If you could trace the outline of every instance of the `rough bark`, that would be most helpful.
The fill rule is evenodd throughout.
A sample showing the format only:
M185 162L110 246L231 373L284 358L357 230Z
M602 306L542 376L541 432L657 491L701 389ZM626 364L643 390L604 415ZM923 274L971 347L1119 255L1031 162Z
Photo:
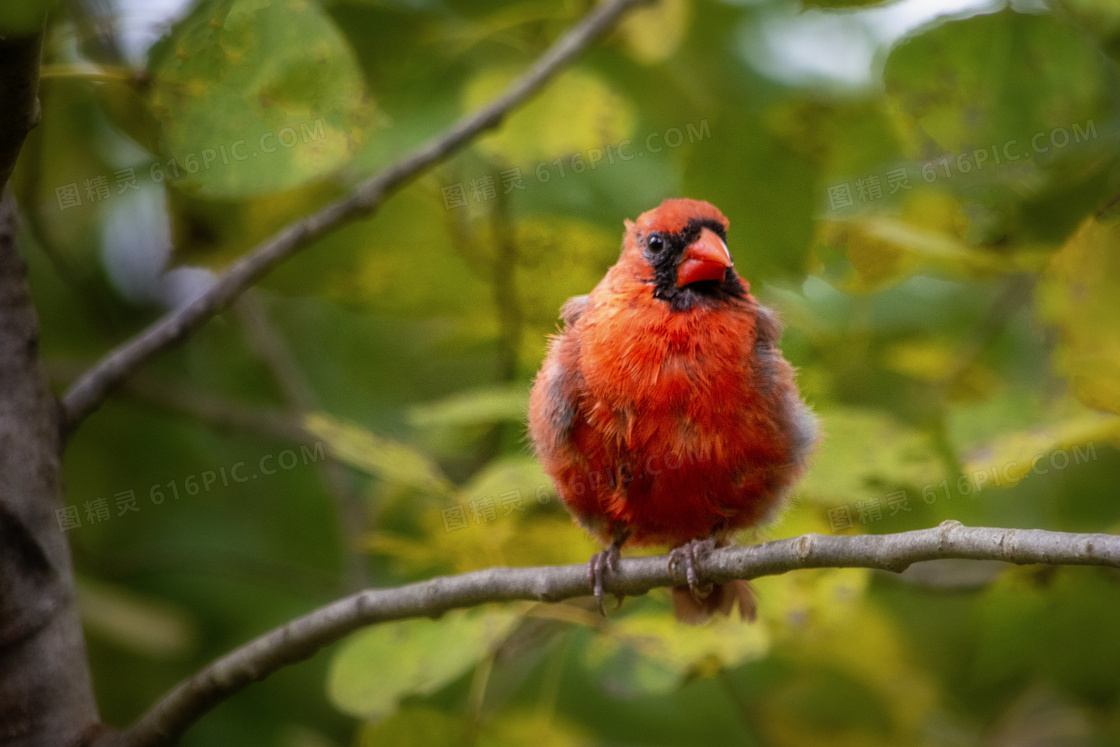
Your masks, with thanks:
M15 199L9 194L0 199L0 744L24 747L64 747L81 743L96 727L98 718L75 597L69 545L56 524L55 510L62 506L59 413L39 358L39 326L26 281L26 268L16 248L18 220ZM26 135L39 122L38 81L42 35L0 37L0 196L4 194Z
M17 218L15 200L10 195L0 202L0 744L24 747L62 747L79 744L99 721L76 603L70 553L66 535L60 531L55 511L62 507L59 418L56 403L50 393L38 352L39 326L26 282L25 266L16 249Z

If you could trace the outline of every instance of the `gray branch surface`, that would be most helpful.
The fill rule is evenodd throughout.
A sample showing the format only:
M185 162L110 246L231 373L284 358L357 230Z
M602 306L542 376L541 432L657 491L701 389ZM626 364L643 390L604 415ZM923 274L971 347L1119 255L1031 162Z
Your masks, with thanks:
M595 6L582 20L559 39L499 97L484 108L461 119L444 134L365 181L345 197L292 224L271 237L234 263L202 296L184 308L169 313L130 340L110 352L74 383L61 400L67 433L99 407L112 390L149 359L180 342L208 320L224 310L279 263L323 235L356 218L373 214L386 198L431 167L457 152L481 133L498 126L509 113L542 89L544 85L600 36L610 29L625 12L651 0L614 0Z
M272 631L225 656L175 688L134 725L121 732L102 737L94 747L151 747L173 743L191 724L232 694L286 666L306 659L325 646L364 626L409 618L436 617L452 609L517 600L557 601L591 594L585 564L567 566L490 569L434 579L397 588L369 590L344 598ZM721 582L780 574L799 569L858 567L900 572L916 562L944 559L998 560L1018 564L1091 565L1120 568L1120 535L1078 534L1028 529L971 528L949 520L934 528L887 535L829 536L810 534L747 547L728 547L714 551L701 560L698 571L702 581ZM639 596L655 588L685 584L683 572L669 573L668 556L623 559L607 585L607 591Z
M39 324L26 280L26 267L18 250L18 212L14 197L5 190L28 132L39 122L40 106L37 97L42 36L0 36L0 744L16 747L33 747L77 744L97 728L98 717L75 598L69 545L56 524L55 510L63 506L58 415L39 356Z
M69 545L56 524L55 510L62 507L62 484L57 413L38 354L39 327L26 280L26 268L16 248L17 218L16 202L9 192L0 202L0 744L25 746L74 744L98 719L75 599Z

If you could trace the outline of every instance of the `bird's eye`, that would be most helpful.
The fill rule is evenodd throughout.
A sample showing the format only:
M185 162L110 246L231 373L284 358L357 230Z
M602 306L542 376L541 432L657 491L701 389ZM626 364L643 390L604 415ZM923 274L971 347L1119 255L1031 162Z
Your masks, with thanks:
M665 243L663 237L659 234L656 233L649 236L647 240L647 246L652 253L656 254L661 252L665 247Z

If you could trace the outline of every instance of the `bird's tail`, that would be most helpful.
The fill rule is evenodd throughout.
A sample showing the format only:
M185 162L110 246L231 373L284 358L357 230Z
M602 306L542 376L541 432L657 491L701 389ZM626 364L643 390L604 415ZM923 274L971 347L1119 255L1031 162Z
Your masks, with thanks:
M754 596L749 583L743 580L735 580L725 584L715 584L699 591L709 593L702 595L694 595L688 586L672 587L672 594L675 616L679 621L693 625L699 625L717 613L729 616L734 607L738 604L741 619L746 622L753 622L756 618L756 606Z

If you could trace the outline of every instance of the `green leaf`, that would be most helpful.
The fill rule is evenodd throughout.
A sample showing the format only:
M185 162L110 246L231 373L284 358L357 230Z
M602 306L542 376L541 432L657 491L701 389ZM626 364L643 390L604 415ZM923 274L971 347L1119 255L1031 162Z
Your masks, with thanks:
M787 147L819 164L822 169L821 178L846 179L880 171L884 165L902 157L896 124L880 99L850 101L822 100L819 96L785 100L771 108L765 117L769 131Z
M973 244L945 231L932 230L891 217L875 217L822 226L816 250L829 249L845 251L855 273L849 283L851 290L864 291L875 290L917 274L931 271L959 278L990 279L1013 271L1039 271L1049 258L1049 252L1043 247L1024 247L1021 251L1009 253Z
M401 699L410 695L429 695L462 675L490 653L496 643L508 634L519 617L513 610L492 608L452 611L437 620L419 619L375 626L357 634L343 644L332 660L327 685L329 697L337 708L356 717L377 720L392 713Z
M439 495L451 495L454 491L454 487L435 463L422 453L407 445L376 434L360 425L319 413L307 415L305 422L307 429L323 440L335 458L381 479L390 485L410 487Z
M357 740L358 747L441 747L445 745L463 744L469 741L468 726L464 720L434 709L417 706L410 706L399 710L386 718L375 723L363 724Z
M476 518L470 504L459 502L446 508L461 511L468 524L457 529L448 524L448 518L436 507L419 515L424 536L417 538L389 532L375 532L365 538L362 545L366 551L387 556L411 575L430 575L437 572L467 572L490 566L528 566L582 563L601 548L567 515L533 515L523 522L513 514L505 517L499 497L491 495L496 515L491 519ZM526 514L530 513L535 503L533 498L525 496Z
M0 10L0 36L27 34L33 34L42 29L44 19L48 12L52 10L58 0L6 0Z
M1098 637L1085 634L1093 628L1093 620L1112 619L1120 610L1115 579L1094 570L1054 569L1043 576L1033 569L1023 568L1009 571L979 598L972 623L979 633L970 667L970 678L973 690L1006 692L1008 688L1025 681L1050 682L1083 697L1108 699L1113 691L1115 679L1115 663L1120 652L1120 642L1114 637Z
M1106 52L1115 59L1120 57L1120 6L1111 0L1053 0L1050 4L1056 14L1069 17L1100 40Z
M722 668L733 668L741 663L763 657L770 650L770 634L768 626L762 623L744 624L736 614L729 617L717 616L702 626L687 626L677 621L666 609L658 608L629 614L610 625L606 633L595 638L587 651L588 663L599 671L609 690L617 694L633 695L671 692L678 687L688 675L714 674Z
M463 488L463 498L468 501L489 496L511 496L515 493L520 499L517 504L528 508L537 503L537 497L552 496L553 484L551 478L545 474L537 459L529 455L509 455L494 460L477 473ZM524 512L515 512L523 517Z
M1120 418L1095 412L1081 412L1064 420L1038 425L1028 430L1007 432L991 443L972 448L965 456L963 470L971 479L976 490L989 487L1012 487L1029 475L1037 460L1042 463L1041 470L1049 470L1047 458L1056 451L1065 451L1064 462L1076 464L1096 459L1096 447L1110 441L1120 441ZM999 479L990 477L995 472Z
M175 163L162 169L171 184L208 197L242 197L288 189L328 174L347 160L369 119L371 107L357 62L347 43L317 3L306 0L211 0L198 6L152 53L150 106L161 123L165 150Z
M528 391L522 386L505 385L485 387L458 393L439 401L415 406L409 411L409 420L415 427L448 426L467 426L507 421L522 422L526 417L528 397Z
M609 230L590 222L559 215L519 220L514 231L519 251L519 291L528 320L534 323L537 336L533 341L539 346L539 354L543 359L546 334L556 332L559 322L559 309L568 298L590 292L618 257L622 231L621 220L617 225L617 230Z
M760 695L758 712L775 745L839 745L888 747L903 744L919 744L938 705L936 689L928 673L917 664L910 642L895 618L850 588L844 596L821 594L809 616L793 610L774 649L799 664L786 681L776 683ZM847 583L859 583L859 576L844 573ZM766 599L767 587L761 587L760 598ZM842 572L838 569L828 569L828 575ZM864 572L862 586L866 586L868 572Z
M822 504L835 504L860 500L897 488L919 486L937 482L944 478L944 469L929 437L912 427L896 420L887 414L850 408L824 410L819 413L824 434L806 477L798 489L800 494Z
M1031 138L1038 132L1048 133L1054 128L1085 127L1088 120L1103 118L1106 110L1103 105L1111 83L1098 50L1081 33L1049 16L1021 14L1006 10L996 14L975 16L966 20L942 24L895 47L887 61L884 76L887 95L918 152L925 159L947 150L954 154L970 153L975 149L1008 146L1014 154L1023 154L1022 163L1040 156L1030 149Z

